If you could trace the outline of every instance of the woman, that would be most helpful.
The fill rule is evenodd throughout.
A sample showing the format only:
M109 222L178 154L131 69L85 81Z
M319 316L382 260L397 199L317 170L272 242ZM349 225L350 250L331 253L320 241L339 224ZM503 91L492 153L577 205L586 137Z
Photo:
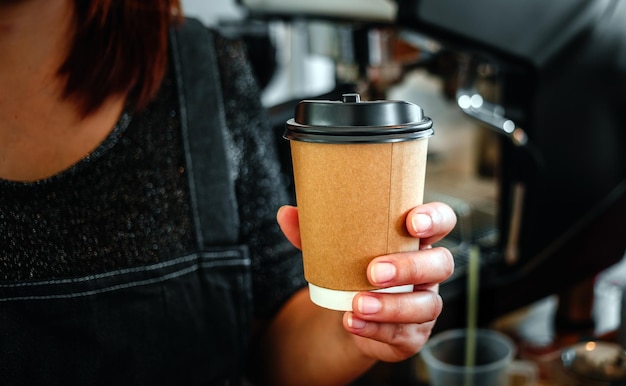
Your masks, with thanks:
M278 188L280 176L254 81L240 46L182 19L179 1L148 2L125 0L0 0L0 307L0 377L4 384L237 384L244 376L258 384L336 385L349 383L378 361L399 361L414 355L426 341L442 306L436 285L452 274L453 260L447 249L428 247L453 229L455 218L449 207L435 203L416 207L407 218L407 231L422 240L422 251L378 257L369 265L368 278L376 286L415 285L415 293L399 295L360 293L355 299L353 312L339 313L314 306L308 299L298 252L283 237L299 248L297 209L289 205L275 210L288 199ZM205 135L219 142L204 143L205 136L194 137L194 114L203 111L208 121L226 123ZM211 68L185 55L214 44L215 48L201 54ZM210 104L193 91L207 94Z

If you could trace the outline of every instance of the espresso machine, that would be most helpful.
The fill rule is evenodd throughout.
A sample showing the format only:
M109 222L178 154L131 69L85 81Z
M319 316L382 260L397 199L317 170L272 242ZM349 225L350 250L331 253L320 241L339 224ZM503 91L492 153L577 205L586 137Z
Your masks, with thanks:
M265 45L258 45L258 25L262 25L274 50L286 50L294 80L307 83L307 69L299 59L307 54L322 56L332 63L333 87L322 92L307 90L292 93L278 103L268 103L270 118L274 124L286 180L291 176L289 146L280 136L300 99L340 100L343 92L359 92L364 100L393 99L399 86L420 92L421 85L410 82L416 72L438 80L437 97L444 101L449 110L424 110L434 120L435 139L444 132L438 123L447 121L447 117L462 115L480 133L479 140L465 145L474 149L474 181L488 181L486 191L456 181L452 189L443 189L435 182L446 178L447 169L436 168L441 154L435 145L427 166L426 200L443 200L455 209L459 221L455 229L441 244L452 250L457 266L453 277L440 287L445 306L436 326L437 331L466 325L467 261L474 246L480 251L480 277L478 323L485 326L500 316L553 294L558 294L592 277L622 259L626 250L626 28L626 3L615 0L571 0L566 2L475 0L353 0L331 1L236 0L246 12L245 26L256 25L252 55L253 63L269 85L267 70L279 67ZM271 35L271 27L275 22L297 34L278 42ZM451 131L446 138L463 144L463 131ZM429 103L429 97L411 101L423 107Z
M581 0L548 4L540 1L508 2L481 0L466 2L453 0L411 1L398 1L396 25L436 39L448 50L458 53L460 73L455 93L459 107L468 115L494 130L499 135L497 245L491 252L502 257L485 273L480 312L485 321L590 277L622 258L626 247L626 154L626 77L626 31L622 27L626 21L626 4L611 0L589 1ZM481 67L491 67L489 74L481 74ZM490 84L490 89L480 86Z

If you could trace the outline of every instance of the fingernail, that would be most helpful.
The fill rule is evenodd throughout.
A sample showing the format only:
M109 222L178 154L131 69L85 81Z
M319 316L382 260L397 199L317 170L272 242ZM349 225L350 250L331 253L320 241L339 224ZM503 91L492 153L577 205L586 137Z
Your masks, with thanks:
M363 314L373 314L381 310L382 306L381 302L377 298L370 296L361 296L358 300L357 305L359 312Z
M350 328L358 329L362 329L366 326L366 322L360 319L356 318L352 315L351 314L348 318L347 323Z
M373 284L381 284L387 282L391 280L395 277L396 273L396 268L393 264L386 262L382 262L373 264L370 274L373 282Z
M280 214L284 208L284 204L283 206L280 206L276 213L276 218L278 219L280 215Z
M414 232L418 234L426 232L430 229L432 225L432 221L431 217L425 214L419 213L412 217L411 222Z

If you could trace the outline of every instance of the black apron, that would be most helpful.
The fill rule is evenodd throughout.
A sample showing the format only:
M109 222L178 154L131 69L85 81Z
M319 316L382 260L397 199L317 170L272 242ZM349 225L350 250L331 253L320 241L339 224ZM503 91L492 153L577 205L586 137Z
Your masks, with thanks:
M0 284L0 385L239 385L245 362L251 315L251 291L250 262L246 247L238 244L239 222L232 178L224 144L225 122L218 70L211 33L197 21L187 20L181 28L173 30L170 36L173 60L180 97L181 120L194 219L199 252L147 266L126 269L78 278L6 284Z

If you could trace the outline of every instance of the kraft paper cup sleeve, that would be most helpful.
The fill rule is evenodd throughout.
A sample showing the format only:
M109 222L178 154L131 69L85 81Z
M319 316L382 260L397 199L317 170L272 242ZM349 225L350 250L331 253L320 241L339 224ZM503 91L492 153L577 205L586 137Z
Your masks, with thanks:
M299 142L292 142L292 152L301 231L305 276L310 285L311 299L317 304L330 309L350 310L352 299L358 291L377 290L388 292L412 292L412 285L385 290L374 287L367 280L366 270L369 263L374 257L390 253L411 251L419 249L419 240L409 235L405 223L408 211L422 203L423 197L427 139L400 143L334 145Z

